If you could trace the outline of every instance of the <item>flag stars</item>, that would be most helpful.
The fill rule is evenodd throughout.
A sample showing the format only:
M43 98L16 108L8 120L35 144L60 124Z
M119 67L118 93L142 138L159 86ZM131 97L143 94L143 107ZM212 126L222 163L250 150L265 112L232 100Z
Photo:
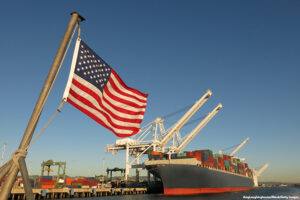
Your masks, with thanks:
M103 88L106 84L109 78L110 72L111 70L109 66L105 64L105 62L95 54L91 51L89 51L85 45L81 45L79 50L78 61L78 65L77 63L78 68L76 68L76 73L77 73L87 80L91 81L96 87L101 87Z

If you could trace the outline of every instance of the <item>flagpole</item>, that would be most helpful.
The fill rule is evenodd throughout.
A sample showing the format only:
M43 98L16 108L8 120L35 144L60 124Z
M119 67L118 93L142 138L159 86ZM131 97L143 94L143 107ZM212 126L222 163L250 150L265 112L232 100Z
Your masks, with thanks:
M53 62L50 70L41 92L29 121L18 150L16 155L18 160L18 162L12 162L10 170L2 188L1 187L0 200L7 200L13 186L16 177L19 170L18 165L19 162L22 169L22 176L24 175L23 179L29 179L27 169L23 167L24 163L26 167L26 163L21 160L25 159L24 153L26 153L26 148L29 144L32 138L34 131L43 108L49 94L52 86L55 80L56 75L57 75L62 58L66 48L69 41L76 22L84 21L84 18L77 13L78 12L73 12L67 28L56 55ZM29 187L31 189L30 185L26 184L25 189ZM27 171L23 174L25 170ZM27 173L27 178L26 176Z

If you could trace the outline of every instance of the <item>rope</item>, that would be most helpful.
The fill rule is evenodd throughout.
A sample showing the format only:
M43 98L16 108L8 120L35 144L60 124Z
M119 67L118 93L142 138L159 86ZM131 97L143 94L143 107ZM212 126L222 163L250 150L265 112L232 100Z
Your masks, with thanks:
M16 166L17 167L19 168L19 164L18 161L20 157L26 157L28 148L32 145L35 140L40 136L53 120L58 113L59 113L61 108L65 102L66 101L62 101L54 114L43 128L31 142L24 148L16 150L13 154L12 152L11 159L8 161L12 160ZM61 68L65 58L70 46L71 42L72 41L77 28L79 26L79 22L75 27L72 34L65 51L62 59L59 65L59 66L58 70L50 87L50 88L43 101L43 106L47 99L53 86L59 72ZM36 118L35 123L36 123L39 118L40 117ZM78 34L79 36L80 34L80 29Z
M54 114L43 128L37 135L30 143L30 144L25 148L27 152L27 150L32 144L44 131L49 125L53 120L58 113L59 113L61 108L65 102L66 101L62 101L59 106L55 113Z
M61 61L57 72L52 83L48 92L46 95L46 96L43 101L42 105L44 105L46 100L47 100L48 97L53 86L59 72L61 68L67 52L69 50L70 44L72 40L78 26L78 25L77 23L73 31L73 32L69 41L66 49L64 53L63 57ZM39 118L40 117L36 118L35 123L36 124ZM27 150L30 145L26 147L26 151Z
M20 168L19 165L18 161L20 157L24 157L25 158L27 154L27 151L22 149L18 149L18 150L13 153L12 152L11 158L15 165L19 168Z

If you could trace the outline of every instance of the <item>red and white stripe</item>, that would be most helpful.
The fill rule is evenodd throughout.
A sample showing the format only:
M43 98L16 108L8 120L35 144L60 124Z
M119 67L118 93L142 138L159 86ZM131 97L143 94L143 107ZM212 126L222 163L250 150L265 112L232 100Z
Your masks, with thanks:
M109 80L103 90L103 93L96 87L87 81L83 79L74 73L73 76L71 85L67 99L67 101L96 121L113 132L120 137L127 137L138 133L140 129L140 123L142 122L147 102L147 94L144 94L132 88L127 87L114 70L112 68Z

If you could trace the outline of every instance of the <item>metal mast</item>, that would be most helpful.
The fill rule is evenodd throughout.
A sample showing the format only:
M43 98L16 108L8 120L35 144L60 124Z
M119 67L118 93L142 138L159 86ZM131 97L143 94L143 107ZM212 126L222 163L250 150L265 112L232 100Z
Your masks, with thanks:
M209 89L190 109L175 125L172 129L160 142L160 146L163 147L164 147L169 140L173 137L175 133L179 131L182 127L195 113L207 100L212 94L212 93Z
M258 186L258 176L259 176L268 168L270 164L268 163L266 163L262 168L257 171L254 169L253 178L255 188L256 187Z
M180 147L177 147L175 151L178 152L180 152L193 138L197 135L199 131L201 131L204 126L215 116L222 107L222 106L221 102L214 110L205 117L199 124L187 137L179 146Z
M0 166L2 166L4 160L5 150L6 152L6 147L7 143L3 142L2 147L2 151L0 163Z
M244 145L248 142L250 138L248 137L249 138L245 138L247 139L243 141L230 155L230 156L234 156Z
M32 138L35 129L42 111L52 87L59 70L59 66L62 60L65 50L70 39L71 35L76 23L85 20L77 12L73 12L67 28L51 67L39 97L37 101L34 109L25 131L17 152L21 152L26 155L26 148L29 144ZM31 186L29 180L28 173L24 157L20 156L21 154L19 153L18 163L20 167L18 167L16 163L8 162L5 166L1 167L1 176L9 173L4 184L1 189L0 196L0 200L7 200L10 193L17 175L20 169L23 178L24 183L24 187L28 200L34 199Z

